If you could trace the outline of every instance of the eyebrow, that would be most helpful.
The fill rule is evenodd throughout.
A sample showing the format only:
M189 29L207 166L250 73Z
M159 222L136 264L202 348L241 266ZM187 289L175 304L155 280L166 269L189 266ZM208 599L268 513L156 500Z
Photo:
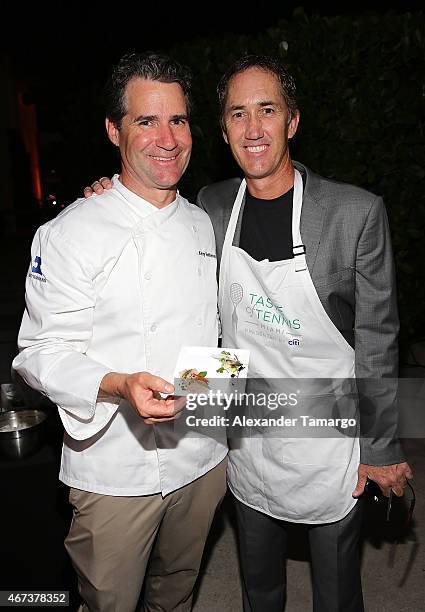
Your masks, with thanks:
M143 121L156 121L159 119L158 115L141 115L139 116L133 120L133 123L135 123ZM171 121L180 120L187 120L189 115L185 114L176 114L171 116L169 120Z
M180 114L176 114L171 117L171 120L188 120L188 115L184 113Z
M132 121L134 122L134 123L142 121L150 121L157 120L159 116L155 115L140 115Z
M278 102L271 100L267 101L259 101L255 103L259 106L262 107L273 105L277 105L279 103ZM233 105L228 108L228 111L232 111L243 110L246 108L246 105Z

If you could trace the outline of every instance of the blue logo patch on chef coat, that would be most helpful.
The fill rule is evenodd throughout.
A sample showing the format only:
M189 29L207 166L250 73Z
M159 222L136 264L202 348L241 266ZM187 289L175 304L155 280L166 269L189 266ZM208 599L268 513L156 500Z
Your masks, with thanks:
M31 272L27 275L31 278L38 281L45 283L47 282L41 269L41 257L37 255L34 259L34 264L31 268Z
M41 266L41 258L40 256L36 256L34 260L34 264L31 271L34 273L36 273L42 275Z

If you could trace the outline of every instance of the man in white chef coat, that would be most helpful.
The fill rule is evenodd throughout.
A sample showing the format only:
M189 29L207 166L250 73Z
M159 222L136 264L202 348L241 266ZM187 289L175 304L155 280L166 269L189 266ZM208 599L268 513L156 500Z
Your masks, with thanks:
M144 610L190 611L192 594L209 528L216 509L225 493L226 441L177 434L172 422L181 407L172 398L172 379L179 350L184 345L217 346L217 302L215 240L209 216L179 195L176 187L189 162L192 144L189 123L190 101L190 77L186 69L163 55L124 55L111 74L107 89L106 129L111 142L121 150L121 173L113 178L113 189L88 201L77 200L54 219L39 228L32 243L32 259L26 285L26 308L19 335L20 352L12 364L26 382L56 402L65 430L60 479L69 486L74 518L65 544L78 575L83 610L134 612L143 582L145 587Z

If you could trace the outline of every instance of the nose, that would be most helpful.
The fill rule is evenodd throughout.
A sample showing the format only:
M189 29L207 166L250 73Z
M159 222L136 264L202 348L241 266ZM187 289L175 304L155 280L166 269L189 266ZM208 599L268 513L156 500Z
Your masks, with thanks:
M254 140L261 139L264 134L262 127L262 123L260 119L257 114L253 114L248 116L245 132L245 137L249 140Z
M157 140L156 142L157 146L161 148L166 150L171 151L177 147L177 141L175 135L171 126L169 124L161 126L161 127L159 132L157 136Z

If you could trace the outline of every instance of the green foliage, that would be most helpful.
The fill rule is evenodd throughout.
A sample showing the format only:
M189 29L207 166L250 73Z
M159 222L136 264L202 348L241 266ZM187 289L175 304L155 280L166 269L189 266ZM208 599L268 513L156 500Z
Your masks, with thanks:
M292 155L322 175L359 185L384 197L390 218L398 277L400 311L402 323L402 338L405 344L424 335L425 321L425 286L423 268L425 261L425 150L424 143L425 121L425 17L422 13L377 15L369 13L358 16L307 16L302 9L297 9L290 21L281 21L269 30L254 37L229 35L181 43L172 50L172 55L191 66L195 74L194 93L197 104L193 118L194 154L182 191L193 197L199 186L240 173L222 141L218 125L218 107L215 88L218 80L230 63L246 52L263 53L280 56L296 79L301 117L300 129L292 145Z

